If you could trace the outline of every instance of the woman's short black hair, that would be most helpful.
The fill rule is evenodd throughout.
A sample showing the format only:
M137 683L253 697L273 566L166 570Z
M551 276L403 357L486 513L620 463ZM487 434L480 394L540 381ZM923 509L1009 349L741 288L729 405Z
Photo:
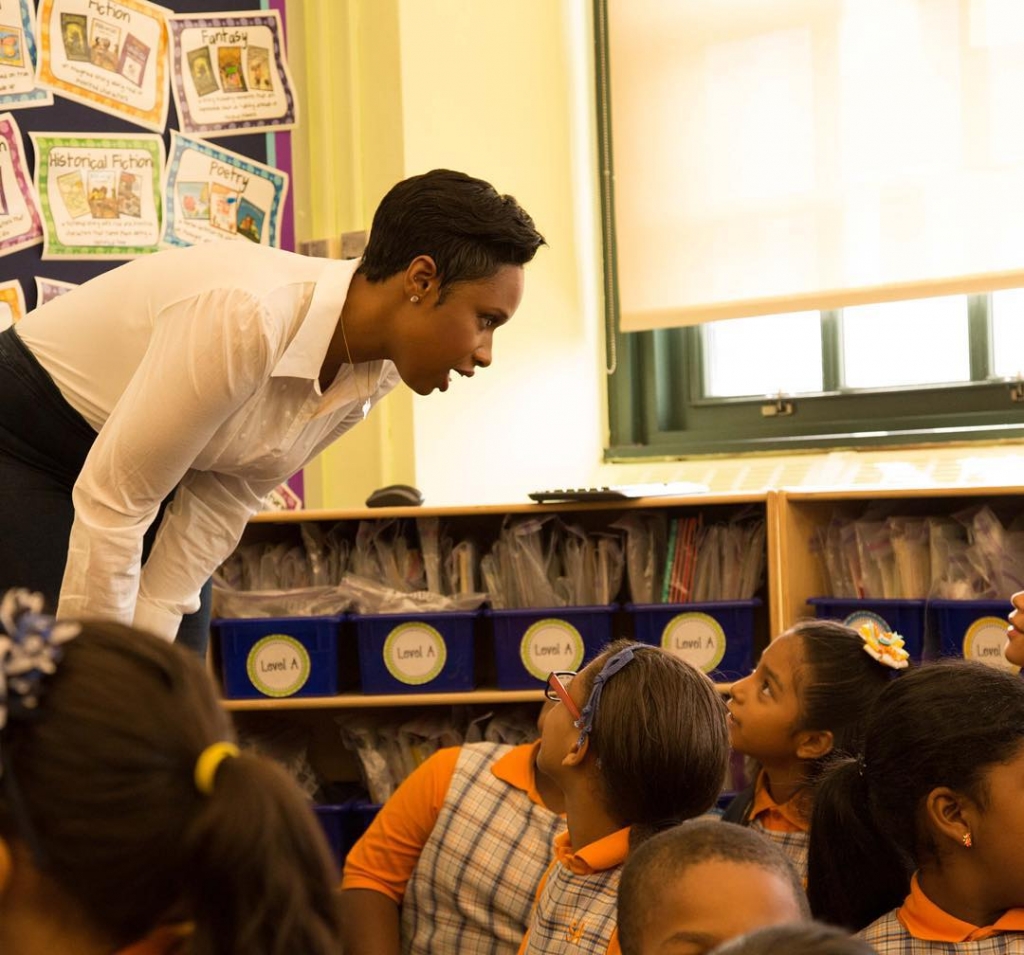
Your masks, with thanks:
M440 277L439 298L454 284L491 277L504 265L522 266L532 260L537 250L545 241L530 216L513 197L500 194L487 182L453 170L437 169L400 181L383 198L375 213L367 245L357 272L371 282L381 282L405 270L418 255L433 258Z

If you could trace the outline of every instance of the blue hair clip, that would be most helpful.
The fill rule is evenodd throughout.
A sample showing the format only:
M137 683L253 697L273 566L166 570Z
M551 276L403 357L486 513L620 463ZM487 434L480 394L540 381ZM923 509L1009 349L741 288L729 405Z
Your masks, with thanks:
M22 717L37 709L44 676L54 673L62 653L61 645L81 633L77 623L55 621L53 617L42 612L44 604L42 595L22 588L7 591L0 603L0 731L11 717Z
M580 719L573 724L580 730L578 745L582 744L585 738L591 733L599 702L605 683L634 659L635 651L647 645L639 643L635 643L615 653L606 660L601 670L595 678L587 701L581 712Z

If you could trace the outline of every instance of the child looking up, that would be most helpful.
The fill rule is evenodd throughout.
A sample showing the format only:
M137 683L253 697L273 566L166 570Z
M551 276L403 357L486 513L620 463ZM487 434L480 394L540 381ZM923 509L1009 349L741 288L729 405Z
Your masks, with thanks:
M269 760L238 752L228 716L219 705L214 686L194 653L116 623L57 623L42 614L43 596L12 590L0 605L0 952L22 955L166 955L171 952L210 955L336 955L340 948L332 860L316 819L301 790Z
M704 813L713 803L724 779L729 752L724 705L709 677L661 648L618 640L579 673L556 672L549 677L549 694L560 701L545 718L537 764L564 794L567 832L555 838L555 858L539 887L528 934L520 952L535 953L618 951L615 929L618 880L629 849L657 831Z
M346 858L341 897L346 955L396 955L400 953L461 952L515 953L526 931L536 886L551 860L553 837L566 827L560 816L562 797L550 780L536 770L537 742L514 747L486 742L442 749L430 757L402 783Z
M623 868L618 897L618 934L623 955L658 955L667 951L675 955L702 955L724 941L760 927L810 919L806 895L793 866L780 848L750 829L710 820L694 820L657 834L632 852Z
M877 653L876 643L843 624L825 620L800 622L771 642L762 654L755 672L732 685L728 722L732 749L749 757L759 766L754 783L727 807L723 819L758 828L784 848L803 878L806 874L811 784L825 759L834 753L859 753L865 715L875 698L888 682L899 660Z
M814 916L857 932L881 953L995 953L1024 951L1024 824L1020 802L1024 784L1024 683L1016 676L979 663L958 660L932 664L904 674L883 691L868 721L862 759L843 759L823 776L815 801L811 832L809 895Z

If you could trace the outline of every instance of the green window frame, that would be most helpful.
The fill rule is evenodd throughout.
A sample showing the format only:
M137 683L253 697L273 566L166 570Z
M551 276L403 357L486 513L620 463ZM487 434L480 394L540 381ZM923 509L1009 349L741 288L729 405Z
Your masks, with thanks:
M751 452L788 452L801 450L1024 438L1024 384L991 378L993 363L991 295L968 296L970 382L860 390L844 388L840 380L843 312L821 312L823 387L819 393L771 398L764 396L718 398L704 396L702 343L700 326L630 333L619 332L614 205L614 161L611 134L606 0L594 0L598 146L605 280L605 307L610 437L606 460ZM927 342L916 360L927 361Z

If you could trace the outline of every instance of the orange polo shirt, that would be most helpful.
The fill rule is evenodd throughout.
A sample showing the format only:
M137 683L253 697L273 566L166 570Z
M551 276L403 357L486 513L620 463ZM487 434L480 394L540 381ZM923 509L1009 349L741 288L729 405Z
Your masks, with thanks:
M575 874L580 875L587 875L610 869L623 863L628 853L630 828L626 827L596 841L574 852L571 846L569 832L565 831L556 836L554 840L555 859Z
M809 832L810 827L809 820L798 810L795 797L783 803L777 803L767 789L763 770L758 775L748 821L758 820L765 830L777 832Z
M535 908L555 866L560 864L576 875L586 876L618 867L624 863L629 851L630 827L625 827L574 852L571 845L569 831L564 831L554 838L555 857L537 888L534 904ZM613 931L606 951L607 955L621 955L616 926ZM531 934L528 929L519 948L519 955L526 952ZM570 923L565 929L568 939L575 928Z
M407 884L438 818L450 785L462 747L450 747L438 751L417 768L397 789L384 805L365 833L351 849L346 859L341 889L368 889L382 893L399 905L403 900ZM536 787L534 761L539 742L518 745L494 763L491 770L497 778L522 791L537 805L545 806Z
M911 936L920 940L955 943L983 940L1003 932L1024 932L1024 909L1017 908L1008 910L992 925L979 927L959 919L941 909L925 895L915 874L912 879L910 893L896 914L899 921Z

